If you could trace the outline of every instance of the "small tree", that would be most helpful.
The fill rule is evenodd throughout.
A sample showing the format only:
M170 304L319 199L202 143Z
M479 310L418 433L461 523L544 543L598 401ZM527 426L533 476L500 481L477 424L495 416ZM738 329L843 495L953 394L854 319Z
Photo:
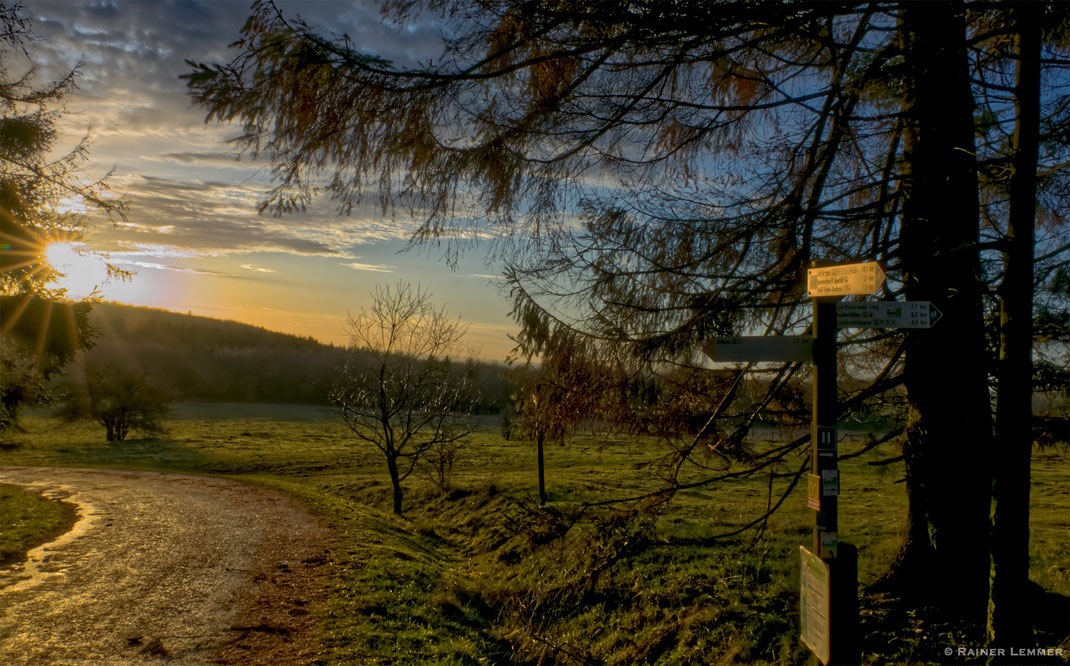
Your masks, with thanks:
M456 369L449 358L458 351L467 326L431 304L429 291L399 282L394 288L378 286L372 293L372 306L349 318L352 348L359 353L346 367L342 379L331 392L331 400L339 409L346 424L359 441L374 445L384 456L392 485L394 514L402 514L403 482L416 468L421 456L430 451L448 451L450 462L456 453L456 446L473 428L472 409L475 402L475 391L469 373Z
M85 389L90 416L106 428L106 441L124 441L131 431L138 431L147 436L158 435L164 431L163 422L169 412L169 398L165 392L149 384L143 375L109 370L89 369ZM76 393L68 403L67 414L73 418L82 415Z

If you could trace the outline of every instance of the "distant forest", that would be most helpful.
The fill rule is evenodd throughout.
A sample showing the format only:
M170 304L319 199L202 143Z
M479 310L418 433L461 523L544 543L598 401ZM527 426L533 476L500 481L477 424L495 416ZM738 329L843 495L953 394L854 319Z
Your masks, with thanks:
M176 400L327 404L326 393L347 361L360 362L360 354L342 347L318 342L312 338L285 334L237 322L183 314L156 309L108 303L94 304L89 320L97 332L96 343L85 355L90 366L110 367L144 375L151 384L165 390ZM483 391L478 411L485 413L499 412L509 404L511 389L506 366L493 363L476 363L476 371Z

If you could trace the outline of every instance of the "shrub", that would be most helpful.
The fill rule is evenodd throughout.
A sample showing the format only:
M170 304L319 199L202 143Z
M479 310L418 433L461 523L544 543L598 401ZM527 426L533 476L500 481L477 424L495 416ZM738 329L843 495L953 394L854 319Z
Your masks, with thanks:
M148 383L143 375L112 371L90 370L87 374L87 381L82 391L75 389L68 403L68 416L84 415L87 406L90 416L106 428L106 441L124 441L131 431L138 431L147 436L154 436L163 432L163 422L169 411L169 398L166 393Z

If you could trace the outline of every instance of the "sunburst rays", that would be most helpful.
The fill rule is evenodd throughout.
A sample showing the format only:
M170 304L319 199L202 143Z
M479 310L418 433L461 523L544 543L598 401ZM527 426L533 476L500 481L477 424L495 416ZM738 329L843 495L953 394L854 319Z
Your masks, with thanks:
M64 274L48 258L49 247L66 246L73 252L77 237L69 231L61 231L53 237L43 235L28 225L19 223L9 214L4 217L4 229L0 231L0 335L19 341L38 369L43 370L48 356L56 352L61 356L72 356L83 346L74 303L67 300L68 290L54 281Z

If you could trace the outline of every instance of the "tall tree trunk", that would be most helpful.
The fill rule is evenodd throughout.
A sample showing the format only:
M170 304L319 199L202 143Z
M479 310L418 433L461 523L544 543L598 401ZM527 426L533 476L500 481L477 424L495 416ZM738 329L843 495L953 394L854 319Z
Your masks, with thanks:
M992 552L992 582L988 637L995 645L1007 647L1028 644L1031 633L1027 594L1028 582L1030 467L1032 447L1032 359L1034 275L1033 264L1040 112L1041 7L1039 3L1021 3L1012 8L1019 44L1019 56L1016 86L1016 124L1012 140L1014 169L1011 180L1004 277L999 289L1000 315L1000 337L996 413L997 439L994 494L994 534Z
M388 451L387 460L388 470L392 486L393 504L393 512L397 515L402 515L402 509L403 491L401 486L396 454L392 456Z
M986 372L979 253L979 205L971 94L962 2L903 2L900 15L906 62L904 157L905 194L899 252L907 299L932 301L945 315L931 330L907 331L904 374L909 404L905 449L911 525L897 565L898 582L931 602L938 603L983 627L988 605L991 418Z

